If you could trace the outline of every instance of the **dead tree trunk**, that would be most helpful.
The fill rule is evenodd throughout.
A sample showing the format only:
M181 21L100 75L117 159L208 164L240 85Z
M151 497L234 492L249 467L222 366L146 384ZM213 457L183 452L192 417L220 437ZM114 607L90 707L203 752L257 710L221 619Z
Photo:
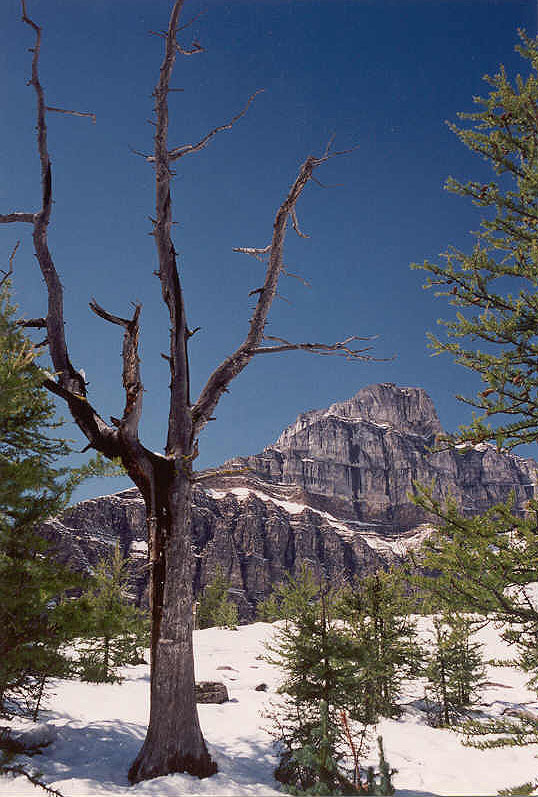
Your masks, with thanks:
M203 150L216 134L233 126L246 112L255 94L249 99L244 109L228 122L213 129L196 143L173 148L168 145L168 105L169 83L177 53L189 55L203 51L197 41L187 50L178 45L179 19L184 0L175 0L165 38L165 52L155 93L155 151L145 159L156 168L156 214L152 228L159 260L158 276L170 320L170 346L165 358L170 366L170 384L168 434L164 455L154 454L139 441L138 429L142 408L143 388L139 369L138 346L140 304L130 319L113 315L93 300L89 306L98 316L124 329L122 358L125 401L123 415L107 424L88 399L84 377L71 363L65 338L62 286L48 246L48 229L52 208L52 172L47 143L46 111L58 111L83 116L93 116L46 106L38 71L42 29L28 17L22 0L22 20L35 32L31 81L37 97L37 136L41 170L42 206L36 213L12 212L0 215L0 224L21 223L32 224L35 251L48 293L47 317L26 322L26 326L47 327L47 340L55 374L44 381L46 387L68 404L72 416L93 449L110 459L119 459L146 501L150 574L151 642L151 711L146 741L128 773L131 783L175 772L186 772L203 778L217 771L207 751L196 711L192 638L191 489L198 477L193 470L199 434L209 421L224 391L255 355L296 350L341 355L349 359L370 360L369 347L358 349L349 347L355 336L333 344L292 342L264 334L268 313L275 297L280 276L286 273L283 266L283 248L288 221L301 237L295 207L314 170L338 153L328 145L323 155L306 159L275 217L271 242L263 248L241 247L235 250L253 256L266 265L263 286L250 292L258 298L243 343L212 373L194 405L190 399L188 345L192 333L188 328L172 236L171 165L184 156Z
M215 773L218 769L208 754L199 724L195 699L192 630L192 572L193 562L190 527L191 515L191 482L186 474L175 471L167 489L166 506L160 508L160 519L154 524L150 555L152 560L151 581L151 598L153 619L151 649L151 700L148 732L143 746L129 771L129 779L131 783L173 772L188 772L202 778Z

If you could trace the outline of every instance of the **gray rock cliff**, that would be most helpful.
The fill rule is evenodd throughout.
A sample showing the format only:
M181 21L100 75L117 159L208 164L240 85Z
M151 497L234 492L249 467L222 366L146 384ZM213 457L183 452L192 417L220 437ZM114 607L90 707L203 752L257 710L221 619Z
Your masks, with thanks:
M351 400L334 404L326 410L306 412L282 433L275 444L266 448L261 454L231 461L251 470L261 478L275 484L295 485L316 498L317 504L340 517L375 524L390 536L407 532L427 519L410 501L414 480L426 484L434 483L437 496L443 499L450 492L466 512L478 513L497 502L504 501L513 490L519 509L533 493L537 478L537 463L511 454L498 453L494 447L485 444L467 451L449 450L432 453L436 435L443 432L433 404L423 389L403 388L387 383L362 388Z
M477 513L515 493L517 509L521 511L526 500L533 495L538 476L536 462L482 445L470 450L430 452L436 437L442 430L433 403L422 389L383 384L362 388L352 399L303 414L260 454L227 462L226 469L239 468L237 475L209 478L194 489L193 542L195 548L194 585L197 592L211 580L218 563L229 577L242 620L253 619L256 605L287 572L296 573L306 561L335 581L351 578L400 558L429 532L429 519L408 499L415 480L427 484L433 482L439 498L450 493L467 513ZM43 527L64 560L90 570L98 559L119 541L123 552L133 561L133 599L144 602L147 586L145 510L140 494L134 488L117 494L81 502Z

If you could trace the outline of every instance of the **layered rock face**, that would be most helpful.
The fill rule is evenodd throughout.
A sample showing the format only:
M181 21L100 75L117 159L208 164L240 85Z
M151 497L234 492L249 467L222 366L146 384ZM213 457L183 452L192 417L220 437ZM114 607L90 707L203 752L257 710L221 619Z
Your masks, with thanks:
M242 620L253 619L256 604L288 572L297 573L304 562L323 572L333 581L347 580L401 557L428 533L428 518L408 499L414 482L434 483L437 495L443 499L449 492L467 513L477 513L515 493L517 510L533 495L538 476L536 462L500 452L485 444L469 451L430 452L436 437L442 430L431 400L422 389L383 384L363 388L352 398L325 409L304 413L260 454L227 462L225 468L242 470L237 475L204 479L204 488L195 487L193 513L193 542L196 551L193 581L197 592L212 579L218 563L229 577ZM117 494L82 502L45 526L46 533L57 545L63 558L87 570L119 540L122 549L133 561L133 598L143 602L147 588L145 513L143 502L135 488Z
M326 410L308 412L299 416L295 423L285 430L274 445L267 448L261 454L232 461L249 469L269 483L295 484L316 500L316 504L341 517L373 524L384 534L392 536L408 532L427 519L408 499L415 481L429 486L433 481L437 497L445 499L449 492L467 513L480 513L493 504L507 499L512 490L515 494L517 507L521 509L525 501L532 497L537 479L536 462L516 456L497 452L494 447L484 444L470 450L449 450L432 453L436 435L443 432L433 404L423 389L403 388L387 383L363 388L350 400L334 404Z

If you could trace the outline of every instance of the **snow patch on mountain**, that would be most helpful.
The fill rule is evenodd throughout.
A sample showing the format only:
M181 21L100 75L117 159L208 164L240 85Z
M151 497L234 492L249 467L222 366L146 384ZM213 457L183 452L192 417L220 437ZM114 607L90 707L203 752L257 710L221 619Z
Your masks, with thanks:
M220 490L213 488L206 489L207 494L216 500L223 499L227 494L232 494L242 502L254 495L265 503L272 503L292 515L299 515L306 511L314 513L322 518L344 538L350 539L356 536L361 537L374 551L385 552L389 551L399 556L403 556L409 549L418 547L433 529L428 524L423 524L414 532L406 536L393 539L375 531L373 527L377 526L382 529L383 523L366 522L351 520L345 523L328 512L314 508L304 503L279 499L262 491L246 487L232 487L227 490Z

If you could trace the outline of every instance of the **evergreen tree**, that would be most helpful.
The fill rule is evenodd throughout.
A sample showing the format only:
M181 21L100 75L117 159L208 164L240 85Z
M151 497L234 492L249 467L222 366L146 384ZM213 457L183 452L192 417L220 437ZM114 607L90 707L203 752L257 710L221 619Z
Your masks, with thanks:
M449 499L444 505L434 498L432 489L416 485L415 502L439 520L439 529L424 542L421 548L412 558L421 574L414 577L419 587L432 595L439 607L454 611L470 611L492 616L498 621L511 627L513 631L508 641L516 642L524 649L533 650L538 633L538 607L533 598L532 584L536 581L538 566L538 501L529 500L525 517L513 514L513 498L507 503L494 506L480 516L464 517L455 502Z
M485 615L505 626L501 635L519 651L514 662L530 674L529 686L536 690L538 685L538 658L536 654L538 635L538 610L534 590L538 568L538 502L529 500L525 517L513 514L513 501L493 507L481 516L463 517L454 501L449 500L444 506L433 497L432 489L417 486L416 502L441 521L440 529L427 540L413 558L421 574L414 577L420 588L432 595L435 605L451 612L470 611ZM489 722L466 722L465 727L470 743L476 746L494 747L507 744L530 744L538 741L538 723L523 715L520 719ZM497 734L497 738L484 741L478 738L486 734Z
M459 116L470 123L466 130L451 126L464 144L488 162L496 178L488 183L448 181L447 189L469 198L487 211L471 254L451 249L441 266L427 262L422 266L433 275L428 281L459 310L455 320L444 322L448 340L430 337L436 352L450 352L457 362L481 375L485 388L472 399L459 398L479 410L470 425L461 427L448 441L475 444L492 439L500 450L535 441L538 437L538 306L536 299L538 273L538 42L520 34L522 43L518 50L528 63L529 73L511 83L502 67L494 77L485 77L492 89L486 98L475 98L479 111ZM441 508L432 498L431 491L421 489L418 502L443 520L442 534L427 546L422 562L440 572L439 585L429 584L439 598L443 586L452 590L451 602L494 615L510 625L505 636L519 645L522 665L537 673L533 647L538 635L538 609L527 586L535 580L538 563L537 524L538 503L529 500L527 516L523 519L512 514L513 501L493 508L482 518L463 518L453 504ZM526 743L536 741L536 724L524 719L513 722L488 724L490 732L505 735L478 745L495 746L499 743ZM481 350L467 346L465 341L484 343ZM470 728L470 736L486 732L475 725Z
M320 596L320 583L314 576L309 566L303 564L297 575L287 574L285 581L276 584L268 597L257 605L257 616L260 621L273 622L278 620L293 621L300 615L306 605L319 600Z
M406 586L401 572L392 569L388 572L381 571L362 577L351 590L346 590L343 595L340 610L348 628L354 647L353 657L357 664L356 676L360 684L360 693L355 713L365 724L375 723L381 715L389 717L398 713L398 697L402 680L415 672L420 660L420 652L414 623L409 615L410 603L405 593Z
M309 569L304 568L298 578L279 588L283 611L288 621L280 627L272 644L268 646L268 661L282 668L284 679L279 691L284 697L283 702L272 718L274 722L273 734L280 744L281 758L275 777L296 792L315 794L354 793L358 791L343 766L342 760L349 741L349 728L341 713L353 713L358 697L358 683L355 673L354 648L349 636L342 632L342 624L338 617L339 595L325 584L317 582Z
M217 626L223 628L236 628L238 620L238 612L236 604L229 597L230 581L224 575L221 566L217 565L214 578L204 589L199 601L196 613L196 626L201 629Z
M528 62L529 74L524 80L519 74L512 85L503 67L492 77L485 78L492 88L487 97L473 99L479 108L476 112L458 115L469 123L467 128L450 127L465 145L489 164L495 178L489 182L448 180L446 189L470 199L486 212L470 255L452 248L444 256L444 264L424 263L421 267L433 273L426 286L436 286L437 295L447 296L458 312L454 320L442 322L447 332L447 341L431 336L432 345L437 352L450 352L457 362L478 373L486 385L473 399L459 398L479 410L471 425L462 427L453 439L473 444L493 439L499 447L511 448L520 443L534 442L538 435L538 304L535 297L538 279L538 67L538 42L520 34L522 43L517 49ZM484 348L476 350L476 342L483 342ZM493 418L499 423L494 428L489 420ZM472 347L466 347L465 340L472 342Z
M459 614L446 614L434 618L434 635L433 646L425 668L425 674L428 680L426 694L429 699L433 699L433 707L430 711L431 724L447 727L460 720L462 710L470 706L475 696L476 690L485 673L480 644L471 640L473 623L467 616Z
M257 604L256 609L256 619L261 622L265 622L272 623L282 618L282 612L278 597L278 592L280 585L277 585L269 595Z
M95 569L92 586L84 596L88 609L87 622L85 633L88 640L83 643L79 663L79 669L82 680L97 682L112 682L120 680L116 670L122 666L139 662L141 650L149 645L149 620L147 613L132 604L128 598L129 572L128 560L122 556L119 543L117 543L112 557L100 559Z
M91 465L77 471L57 466L57 462L70 452L67 443L56 436L59 425L54 419L54 407L42 385L43 375L36 362L36 350L15 320L16 309L10 301L8 279L0 284L0 666L0 711L29 709L36 718L47 678L68 673L70 664L63 651L64 643L78 635L81 627L81 615L76 602L68 599L69 591L81 585L80 578L56 562L45 539L36 530L36 525L65 507L75 485L93 470Z

